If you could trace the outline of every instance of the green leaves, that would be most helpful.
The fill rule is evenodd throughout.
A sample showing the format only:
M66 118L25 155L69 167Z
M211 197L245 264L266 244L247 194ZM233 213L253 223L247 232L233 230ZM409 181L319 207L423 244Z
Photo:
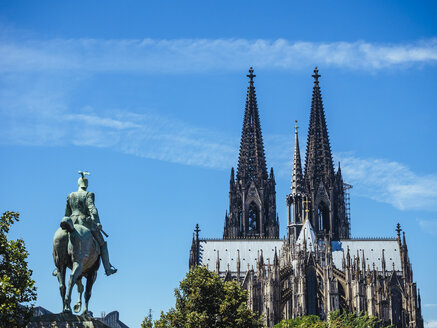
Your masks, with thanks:
M199 328L210 327L233 328L255 328L262 327L260 317L247 307L247 292L243 290L238 282L234 281L225 282L215 273L211 272L205 267L195 267L188 272L185 279L181 282L179 288L175 290L176 304L176 308L166 313L162 312L159 320L155 321L154 328Z
M364 313L349 313L336 311L329 314L329 322L331 323L331 327L348 327L369 328L374 328L381 327L381 322L378 318L370 316Z
M306 328L314 328L318 327L323 328L347 328L351 327L366 328L373 328L382 327L381 322L378 318L370 316L364 313L347 313L345 312L335 311L330 313L328 321L321 321L318 316L312 315L302 317L288 320L284 320L273 327L278 328L291 328L295 327Z
M147 316L143 321L141 325L141 328L153 328L153 323L151 319Z
M274 328L288 328L301 327L303 328L328 327L330 326L325 324L327 323L321 321L319 317L315 315L308 315L310 316L306 316L293 319L285 320L281 321L281 322L274 326Z
M33 314L33 304L29 305L22 304L36 301L36 290L35 283L31 278L32 272L27 265L27 260L28 254L23 240L19 239L15 241L6 238L12 224L19 220L19 213L7 211L1 216L0 223L0 327L25 327Z

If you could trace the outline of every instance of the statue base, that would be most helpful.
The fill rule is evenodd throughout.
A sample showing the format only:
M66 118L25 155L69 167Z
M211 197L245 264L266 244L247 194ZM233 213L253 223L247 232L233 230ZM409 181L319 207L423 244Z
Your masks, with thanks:
M86 316L78 316L68 313L61 313L59 314L48 314L32 318L26 328L54 328L52 327L61 328L110 328L102 322L94 318Z

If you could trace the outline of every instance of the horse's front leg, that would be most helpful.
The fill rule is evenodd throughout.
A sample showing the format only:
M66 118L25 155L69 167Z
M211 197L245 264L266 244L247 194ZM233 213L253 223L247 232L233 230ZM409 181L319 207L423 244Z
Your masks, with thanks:
M78 291L79 297L77 302L74 306L73 308L75 313L79 313L81 309L82 305L82 296L84 289L84 287L82 283L81 277L77 279L76 283Z
M56 276L58 280L60 293L62 299L63 305L63 309L65 306L65 297L66 291L65 280L66 268L64 265L63 267L57 268L55 271Z
M71 313L71 305L70 307L71 301L71 297L72 289L77 280L82 272L82 264L76 261L74 262L73 263L72 270L70 276L65 297L64 310L64 312L68 312Z

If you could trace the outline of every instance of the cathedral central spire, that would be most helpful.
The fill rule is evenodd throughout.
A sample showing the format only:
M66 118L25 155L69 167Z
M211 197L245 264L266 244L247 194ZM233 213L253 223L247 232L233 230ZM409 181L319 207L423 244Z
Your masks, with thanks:
M299 194L303 192L303 178L302 173L301 160L298 135L298 130L297 119L295 122L295 139L294 158L293 163L292 180L291 191L293 195Z
M295 239L296 239L302 226L304 215L303 211L304 205L305 193L302 172L300 151L299 144L297 119L295 122L295 136L294 155L292 175L291 189L291 193L288 195L286 197L288 225L287 226L289 239L293 235Z

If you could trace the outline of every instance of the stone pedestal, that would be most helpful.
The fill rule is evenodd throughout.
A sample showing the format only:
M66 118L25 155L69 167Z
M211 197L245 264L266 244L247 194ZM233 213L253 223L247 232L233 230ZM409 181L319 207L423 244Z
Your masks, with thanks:
M37 317L33 317L27 326L27 328L109 328L109 327L97 319L86 316L77 316L72 314L66 313L61 313L59 314L49 314Z

